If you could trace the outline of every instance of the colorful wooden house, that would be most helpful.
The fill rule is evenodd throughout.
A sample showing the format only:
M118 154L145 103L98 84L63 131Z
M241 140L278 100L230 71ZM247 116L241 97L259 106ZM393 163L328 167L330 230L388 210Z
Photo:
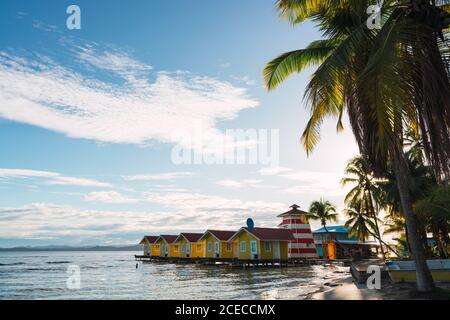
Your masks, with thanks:
M143 255L146 256L151 256L152 254L153 246L158 237L156 236L144 236L140 243L138 244L142 245L143 249Z
M288 245L290 241L294 240L291 230L275 228L251 228L243 227L236 232L228 241L232 242L233 257L242 260L288 260Z
M197 251L198 240L202 237L203 233L181 233L173 243L174 249L174 256L177 257L189 258L194 257L199 257L202 251L201 246L199 249L199 253Z
M207 230L202 236L199 241L202 242L205 251L204 256L207 258L233 258L233 248L232 243L228 241L236 232L235 231L213 230Z
M379 244L374 241L359 241L356 236L352 236L348 229L341 225L335 225L333 226L327 226L313 231L314 242L317 249L318 255L321 258L333 260L335 259L354 258L363 259L372 258L376 258L379 252Z
M160 257L170 257L174 256L174 249L173 242L177 239L177 235L160 235L155 242L157 246L157 254L158 252ZM156 250L155 248L155 252L156 254Z

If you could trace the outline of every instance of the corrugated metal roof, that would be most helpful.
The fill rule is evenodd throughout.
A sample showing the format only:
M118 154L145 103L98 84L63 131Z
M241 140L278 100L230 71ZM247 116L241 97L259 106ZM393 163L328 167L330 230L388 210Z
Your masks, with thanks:
M350 233L350 231L343 226L341 225L338 225L334 226L326 226L326 229L331 233ZM327 232L324 227L321 228L311 232L314 234L315 233L327 233Z
M236 231L232 231L216 230L207 230L207 232L209 232L218 239L224 241L228 240L231 237L236 233Z
M163 238L166 242L170 243L174 242L177 238L179 236L173 235L161 235L157 238Z
M202 237L203 233L181 233L180 236L184 236L189 242L196 242Z
M150 243L154 243L158 238L158 236L144 236L140 243L141 245L145 240L148 241Z

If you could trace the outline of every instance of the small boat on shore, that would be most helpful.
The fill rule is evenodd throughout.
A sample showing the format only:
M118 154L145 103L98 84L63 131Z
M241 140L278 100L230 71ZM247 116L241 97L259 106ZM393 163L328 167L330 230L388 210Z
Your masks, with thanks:
M416 282L416 273L415 262L411 260L406 261L387 261L386 264L390 278L396 283L401 282ZM427 264L431 272L434 281L439 282L450 282L450 259L437 259L435 260L427 260Z

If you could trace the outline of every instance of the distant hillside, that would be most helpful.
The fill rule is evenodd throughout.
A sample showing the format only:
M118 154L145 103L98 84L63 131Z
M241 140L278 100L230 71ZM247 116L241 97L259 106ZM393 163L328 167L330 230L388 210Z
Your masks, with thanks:
M137 245L131 245L129 246L83 246L79 247L71 246L40 246L32 247L26 246L22 247L0 248L0 252L14 251L15 252L38 251L140 251L142 250L141 246Z

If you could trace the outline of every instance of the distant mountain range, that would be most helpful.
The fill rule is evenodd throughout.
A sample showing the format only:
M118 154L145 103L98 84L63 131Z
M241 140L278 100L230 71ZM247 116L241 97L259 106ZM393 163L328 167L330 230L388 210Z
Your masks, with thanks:
M80 247L74 246L37 246L33 247L29 246L14 247L10 248L0 248L0 252L5 252L12 251L16 252L37 251L141 251L142 249L140 245L131 245L127 246L78 246Z

